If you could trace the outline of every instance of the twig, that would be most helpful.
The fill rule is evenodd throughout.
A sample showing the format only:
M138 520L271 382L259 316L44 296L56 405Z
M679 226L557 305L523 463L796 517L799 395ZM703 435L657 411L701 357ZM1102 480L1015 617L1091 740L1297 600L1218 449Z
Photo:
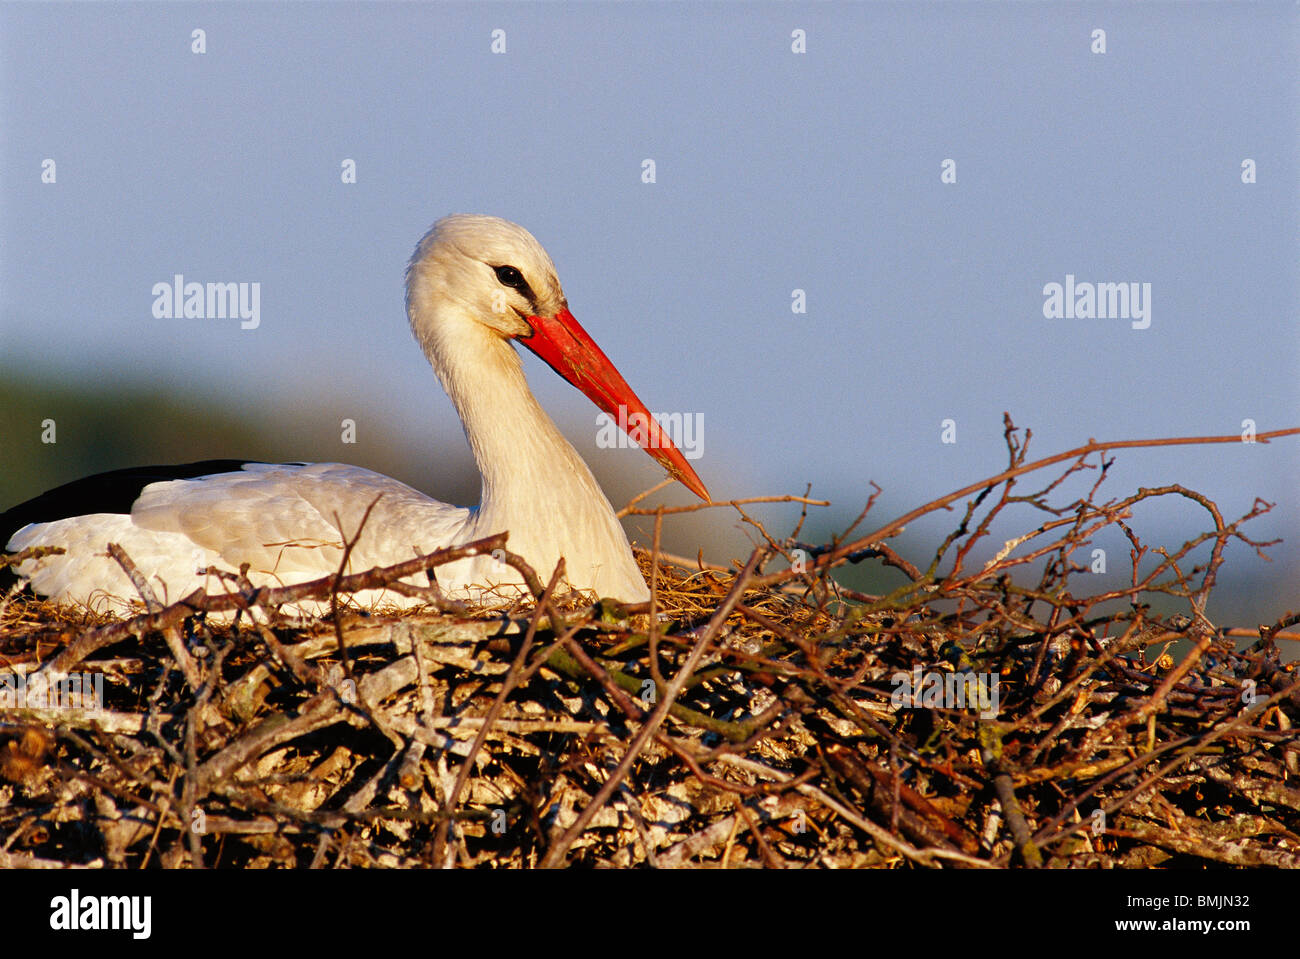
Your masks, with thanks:
M706 649L739 599L763 556L763 550L756 549L675 676L668 685L655 708L631 743L622 760L595 796L579 815L576 821L548 851L541 864L545 868L554 868L562 864L569 848L617 788L640 754L645 745L658 729Z

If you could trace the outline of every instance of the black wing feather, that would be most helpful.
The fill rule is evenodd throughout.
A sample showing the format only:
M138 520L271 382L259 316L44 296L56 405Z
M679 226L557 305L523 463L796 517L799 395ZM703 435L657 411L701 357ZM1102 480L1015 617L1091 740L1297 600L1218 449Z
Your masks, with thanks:
M132 467L84 477L59 486L13 507L0 515L0 550L18 530L31 523L44 523L77 516L98 513L130 514L133 504L146 486L156 482L191 478L211 474L240 471L247 461L232 459L213 459L184 464Z

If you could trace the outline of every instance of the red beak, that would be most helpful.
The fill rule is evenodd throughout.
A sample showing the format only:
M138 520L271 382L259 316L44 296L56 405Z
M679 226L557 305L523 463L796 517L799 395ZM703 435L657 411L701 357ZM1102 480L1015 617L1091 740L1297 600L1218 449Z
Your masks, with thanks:
M681 452L650 414L610 361L568 310L564 309L552 317L532 316L527 318L534 331L532 336L519 339L523 344L615 420L626 433L665 468L669 474L707 502L710 498L709 493Z

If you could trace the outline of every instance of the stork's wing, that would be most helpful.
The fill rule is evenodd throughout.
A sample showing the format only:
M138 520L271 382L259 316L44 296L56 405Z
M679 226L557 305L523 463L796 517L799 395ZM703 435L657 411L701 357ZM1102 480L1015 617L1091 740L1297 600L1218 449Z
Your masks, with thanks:
M135 591L105 549L108 542L119 542L160 595L175 600L199 586L214 587L196 571L211 565L233 572L247 562L252 583L276 585L307 581L339 570L345 541L362 532L349 559L348 572L399 562L454 543L466 529L472 511L438 502L395 480L368 470L340 464L281 465L248 463L239 471L146 485L129 514L93 514L25 527L9 541L11 551L38 545L66 546L69 554L25 562L18 570L38 592L59 600L87 603L96 588L134 599ZM373 506L362 530L362 519L373 502Z
M451 544L469 516L469 510L439 502L390 477L353 466L329 463L302 465L247 464L241 472L149 485L132 507L131 520L142 529L185 535L194 545L211 550L233 566L248 561L256 570L299 578L298 573L321 575L338 570L345 541L362 532L349 560L350 572L399 561Z

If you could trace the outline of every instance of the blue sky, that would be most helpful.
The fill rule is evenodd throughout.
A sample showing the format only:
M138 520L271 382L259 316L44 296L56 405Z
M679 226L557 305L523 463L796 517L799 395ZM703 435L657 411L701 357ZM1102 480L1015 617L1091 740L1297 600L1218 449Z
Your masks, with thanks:
M879 522L1003 467L1002 411L1033 431L1038 456L1099 439L1238 433L1249 418L1262 430L1300 425L1300 205L1295 188L1300 147L1300 14L1295 4L588 4L0 4L0 365L62 383L147 383L251 411L290 407L381 418L430 463L467 460L456 419L406 329L401 274L415 242L438 216L459 211L499 214L529 227L554 258L573 311L652 409L701 415L705 455L693 462L717 498L815 489L853 516L873 480L883 487ZM1300 577L1300 440L1123 453L1109 495L1175 481L1208 494L1234 517L1260 496L1279 504L1254 532L1288 538L1266 568L1244 549L1230 555L1240 574ZM179 272L192 281L260 282L261 322L154 318L152 287ZM1043 287L1075 281L1151 284L1150 327L1121 318L1045 319ZM584 453L596 442L595 409L529 356L532 385ZM1204 526L1200 516L1173 506L1150 513L1149 537L1181 541ZM287 436L284 458L359 460L353 449L309 449ZM0 410L0 442L37 425L7 422ZM657 468L643 456L636 473L648 486ZM341 163L355 160L357 183L341 183ZM806 292L807 313L791 312L793 290ZM956 422L957 443L942 443L943 421ZM791 51L793 30L806 32L806 53ZM42 183L44 160L56 161L56 183ZM504 30L506 53L492 53L493 30ZM204 30L206 53L192 52L193 30ZM644 160L655 161L655 183L642 182Z

